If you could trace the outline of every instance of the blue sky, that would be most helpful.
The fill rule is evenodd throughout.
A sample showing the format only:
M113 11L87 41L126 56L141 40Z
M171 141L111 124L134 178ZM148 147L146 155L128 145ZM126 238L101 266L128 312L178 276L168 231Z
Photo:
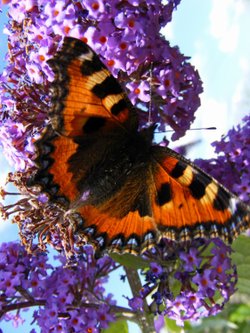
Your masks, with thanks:
M183 142L188 142L195 138L202 139L202 145L194 147L189 153L190 158L207 158L211 157L213 152L210 143L221 138L222 134L227 132L228 129L240 122L241 118L249 112L249 105L246 101L246 97L249 79L250 61L250 44L248 40L248 33L250 28L249 13L250 5L249 1L241 0L212 0L208 1L190 0L183 0L178 9L174 14L172 24L166 29L166 33L172 43L178 45L184 54L192 57L190 61L198 70L203 81L204 92L201 96L201 106L196 114L196 120L192 127L200 127L217 126L217 131L209 131L189 132L186 136Z
M250 27L249 13L250 2L242 0L183 0L173 16L173 20L164 32L172 45L178 45L182 53L191 57L190 62L196 66L204 83L204 92L201 97L201 106L196 116L196 120L192 127L201 127L217 126L217 131L190 131L181 142L186 143L198 139L202 139L202 144L194 147L189 153L189 158L208 158L212 156L211 142L219 139L222 134L241 120L242 116L249 113L249 105L246 95L249 88L248 81L250 70L250 46L248 34ZM6 241L13 240L18 238L16 226L0 221L0 241ZM7 37L0 33L0 68L2 72L3 58L7 48ZM1 170L0 181L2 184L8 166L0 151L0 164ZM9 324L1 323L0 327L9 333L15 329ZM27 325L14 330L20 333L29 332L28 321ZM1 13L0 20L0 30L1 32L5 18ZM138 333L134 327L132 333ZM114 279L110 285L115 285Z

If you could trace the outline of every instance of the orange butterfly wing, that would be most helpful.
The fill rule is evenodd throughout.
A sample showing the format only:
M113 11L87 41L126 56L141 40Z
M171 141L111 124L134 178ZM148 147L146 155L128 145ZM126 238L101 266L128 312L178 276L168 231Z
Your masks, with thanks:
M113 197L98 208L91 206L79 206L76 210L83 219L83 223L79 226L78 231L86 236L88 240L95 240L98 247L102 249L108 247L111 251L137 253L142 252L159 242L162 237L174 241L183 242L198 238L214 238L219 237L230 243L240 232L250 227L250 209L214 179L195 166L189 161L167 148L153 146L153 159L150 164L134 174L140 175L140 180L134 182L136 189L131 188L131 178L126 185ZM127 202L130 206L128 211L119 216L120 211L119 207L125 207ZM147 208L144 212L140 207L142 200L147 204ZM126 197L132 192L133 199Z
M117 81L110 73L97 56L86 44L75 38L66 37L64 41L63 47L54 58L48 61L55 74L55 78L52 84L52 105L50 113L50 124L44 131L40 139L36 144L38 152L36 162L39 169L34 179L29 182L30 185L39 184L44 192L48 193L54 201L61 201L64 197L70 202L77 199L81 193L74 185L81 176L98 161L97 153L101 155L102 136L110 132L115 133L121 130L126 131L132 128L137 129L137 115L131 103ZM87 136L86 159L77 163L82 164L80 175L79 170L71 171L68 163L69 159L79 150L79 143L77 137ZM83 163L87 164L85 169Z
M76 233L93 244L100 250L136 253L142 252L157 243L162 238L179 241L186 241L194 238L221 237L230 242L241 231L249 227L249 208L242 203L212 178L181 156L169 149L152 144L154 126L139 132L136 112L119 84L91 49L81 41L66 37L61 50L49 63L55 73L55 79L52 86L52 108L50 114L52 126L47 127L37 144L37 159L38 171L30 185L40 185L43 191L48 193L52 202L63 202L66 211L64 218L76 222Z
M52 85L52 108L50 114L51 120L54 130L68 137L75 137L83 134L91 130L90 126L94 126L103 125L101 119L106 118L113 122L125 123L133 116L136 121L136 114L133 109L132 105L116 79L111 74L98 57L86 44L74 38L66 37L62 48L53 59L49 60L48 63L55 73L55 79ZM87 123L91 117L97 120L95 124Z
M158 223L158 227L164 237L174 240L185 241L194 238L209 238L220 237L229 242L233 239L241 232L249 226L249 208L238 199L215 180L183 157L167 148L158 147L155 156L159 166L158 171L155 175L155 180L156 192L155 197L152 201L154 216Z

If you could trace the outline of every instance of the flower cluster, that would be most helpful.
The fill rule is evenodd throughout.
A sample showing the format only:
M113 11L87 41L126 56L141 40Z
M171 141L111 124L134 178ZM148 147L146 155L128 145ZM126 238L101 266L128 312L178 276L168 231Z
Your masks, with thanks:
M108 256L98 259L94 259L92 247L86 246L81 253L82 258L76 266L65 267L65 261L62 257L58 257L61 264L53 268L48 262L48 257L43 253L37 253L37 256L32 256L25 251L23 246L16 243L3 243L0 248L0 316L2 320L12 320L16 327L23 322L21 309L35 308L33 315L33 323L38 324L42 332L76 332L97 333L108 326L110 322L115 321L115 314L121 317L123 311L129 313L129 309L117 306L111 295L105 295L104 287L109 273L119 267ZM214 315L220 311L235 291L235 287L237 280L236 269L229 258L231 249L218 239L211 241L192 243L192 246L187 248L174 245L169 242L156 250L151 250L145 254L144 259L149 260L149 269L142 272L146 281L136 296L128 300L128 305L132 309L131 316L142 316L142 312L153 313L163 315L176 320L177 324L182 325L185 320L191 320L196 321L204 317ZM149 304L147 311L144 306L145 299ZM13 315L8 312L17 310Z
M154 260L154 255L157 261L150 264L150 269L144 273L145 279L145 283L140 291L140 295L130 300L129 305L135 310L142 308L143 300L148 299L150 308L155 312L176 320L176 324L183 325L185 320L196 321L204 317L214 315L221 311L224 305L235 291L235 287L237 280L236 266L232 264L230 257L231 248L223 243L219 238L212 241L193 241L190 247L173 246L170 242L162 247L162 253L159 253L159 248L155 255L149 254L150 261ZM177 261L179 267L174 267ZM162 261L158 260L162 255Z
M104 286L107 281L108 273L115 268L114 262L108 257L104 257L98 260L94 259L92 247L86 247L82 253L82 260L79 261L77 266L70 268L64 267L66 261L61 258L58 267L54 268L49 264L47 255L41 254L34 256L29 255L24 249L24 247L16 243L2 243L0 249L0 316L2 320L8 320L12 319L16 326L22 322L22 312L20 309L36 308L33 315L33 323L38 324L41 329L40 333L55 332L76 332L97 333L108 326L110 322L114 321L114 317L111 312L112 308L115 304L111 294L105 295L105 291ZM9 312L16 310L16 314L10 315Z
M250 115L244 117L241 125L237 125L236 128L232 128L226 135L222 137L221 141L217 141L211 144L215 147L215 151L218 155L217 159L205 160L196 160L195 163L212 175L244 201L249 204L250 200L250 170L249 166L250 156L250 151L249 147L250 143Z
M202 92L201 83L198 73L176 47L171 47L167 41L160 35L160 29L171 20L173 10L178 6L180 0L168 0L164 6L160 0L144 1L120 1L116 0L76 1L70 0L49 1L38 0L34 1L14 0L8 2L10 20L4 31L8 36L9 52L7 56L8 64L0 79L0 98L2 127L1 132L1 141L7 156L17 170L24 170L32 165L32 157L34 150L32 143L37 133L37 128L41 128L47 118L49 107L49 84L53 79L53 73L47 62L62 44L64 36L72 36L86 41L100 56L128 92L130 97L134 104L143 107L139 113L141 124L144 125L149 119L148 113L142 110L148 110L150 102L152 104L151 121L160 123L160 128L165 129L166 123L174 129L173 139L183 136L194 119L194 114L200 104L199 94Z

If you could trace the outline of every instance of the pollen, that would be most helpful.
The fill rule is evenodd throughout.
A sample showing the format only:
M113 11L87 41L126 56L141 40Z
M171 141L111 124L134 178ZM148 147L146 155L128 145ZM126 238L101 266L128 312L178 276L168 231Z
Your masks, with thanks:
M208 284L208 280L205 278L204 277L201 281L201 285L204 287L206 287Z
M181 72L176 72L175 75L175 77L177 80L180 79L181 74L179 73Z
M76 326L79 322L77 318L73 318L72 321L72 323Z
M217 269L216 269L219 274L220 274L224 271L223 270L222 266L218 266Z
M167 78L164 82L164 86L167 87L171 86L170 85L170 80L168 79Z
M31 281L31 286L33 287L37 287L38 286L38 282L36 280L32 280L34 281Z
M45 59L44 55L39 55L39 60L41 61L45 61Z
M113 67L115 64L115 63L114 59L109 59L111 60L108 60L107 64L109 67Z
M87 333L92 333L93 331L93 329L91 328L87 328Z
M135 21L134 20L130 20L128 23L129 28L134 28L135 24Z
M82 37L81 39L83 42L87 44L88 42L88 38L86 37Z
M68 26L64 27L64 31L66 35L67 34L70 32L70 28L71 27Z
M127 48L127 43L123 42L120 44L120 49L122 50L126 50Z
M91 6L93 10L98 10L99 9L99 5L98 2L94 2Z
M99 41L103 44L104 44L108 41L107 40L106 36L101 36L99 39Z
M53 12L53 16L56 17L59 13L59 11L58 10L54 10Z

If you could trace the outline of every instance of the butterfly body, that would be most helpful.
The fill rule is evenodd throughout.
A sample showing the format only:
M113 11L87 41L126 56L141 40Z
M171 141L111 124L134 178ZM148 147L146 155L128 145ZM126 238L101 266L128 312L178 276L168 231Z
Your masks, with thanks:
M49 63L55 73L55 79L52 85L52 106L50 114L51 124L45 130L40 140L36 144L38 170L28 186L40 185L42 191L48 194L51 202L64 203L66 213L64 218L77 218L76 233L85 238L101 250L137 253L143 252L164 238L176 241L186 241L194 238L221 237L229 241L249 226L249 209L215 180L187 160L170 149L153 143L155 124L139 131L136 111L117 81L102 63L99 58L86 44L73 38L65 38L63 48Z
M128 134L126 131L119 130L117 133L111 131L108 135L97 136L91 134L87 135L85 139L77 141L79 145L77 152L69 159L69 169L74 174L78 174L77 188L79 193L88 193L88 197L84 202L101 208L102 212L106 210L101 206L104 206L108 199L112 200L112 208L111 215L118 217L123 217L131 210L133 199L139 195L137 192L145 192L145 186L149 171L152 147L148 139L138 132ZM145 215L141 206L139 209L141 214ZM122 200L124 205L119 206ZM127 196L126 191L130 189Z

